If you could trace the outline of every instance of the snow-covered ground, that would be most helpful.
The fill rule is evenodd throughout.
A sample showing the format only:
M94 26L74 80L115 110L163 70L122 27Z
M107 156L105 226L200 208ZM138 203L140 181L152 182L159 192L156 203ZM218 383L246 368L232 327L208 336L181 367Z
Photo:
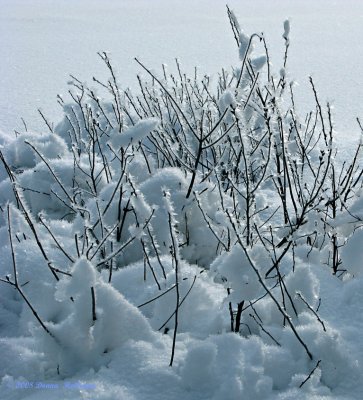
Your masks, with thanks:
M173 65L176 56L189 72L197 64L203 72L214 74L222 68L236 63L236 54L225 11L225 2L214 0L121 0L60 1L54 0L1 0L0 27L0 48L1 52L0 75L0 130L7 132L22 128L21 116L31 127L38 128L42 126L36 109L41 108L51 121L58 122L62 112L57 105L56 95L66 93L70 73L90 83L93 75L101 78L107 76L104 66L97 57L97 51L109 51L122 86L136 86L135 74L140 70L132 59L138 56L149 66L157 71L162 63ZM363 2L352 0L313 0L245 1L231 0L229 3L239 17L241 24L247 32L265 31L271 50L273 63L279 66L282 48L281 33L283 20L290 17L292 26L289 65L290 75L299 82L300 104L311 103L311 94L307 78L310 74L314 77L322 99L331 101L335 108L337 128L341 134L348 138L359 131L354 118L362 115L363 90L360 84L363 61L362 40Z
M117 129L117 113L107 102L89 107L92 131L77 125L83 116L56 104L56 94L62 94L67 103L69 73L92 86L93 75L105 82L110 74L96 52L108 51L121 87L137 90L136 74L148 75L134 60L135 56L162 77L161 63L167 63L175 72L175 56L190 75L195 65L216 79L221 67L239 66L238 53L223 1L135 0L115 1L0 0L0 149L14 175L20 197L15 196L2 162L0 168L0 399L81 399L250 400L261 399L342 400L361 399L363 391L363 253L361 249L363 208L359 190L351 204L340 198L341 204L352 206L347 214L343 206L327 225L323 220L325 207L331 199L326 189L306 213L301 235L281 225L283 213L268 214L280 201L271 182L282 173L271 170L253 202L258 212L246 212L243 184L236 189L238 205L234 207L231 197L214 189L223 188L221 166L216 167L216 177L202 179L203 166L196 176L191 198L187 195L194 174L179 164L163 165L163 149L182 153L186 164L195 158L193 136L182 142L188 152L163 138L160 118L136 115L142 108L128 106L132 117L124 117L121 136ZM283 23L289 17L291 25L287 80L296 80L295 99L299 112L316 107L308 78L312 74L323 105L327 100L333 105L336 137L342 160L352 161L353 144L359 132L355 117L363 116L361 74L363 63L363 3L356 1L229 1L247 35L263 31L269 46L273 70L278 75L284 54ZM224 129L235 127L230 109L239 104L239 118L258 133L258 117L248 114L246 94L226 90L215 104L207 95L211 118L219 119L216 109L226 107L223 122ZM282 254L286 241L294 240L293 250L282 256L281 271L286 287L273 285L274 280L262 279L275 297L267 296L255 274L264 274L271 264L271 251ZM270 226L281 246L271 243L267 232L259 228L247 253L239 240L246 237L243 223L234 230L233 208L262 226ZM321 157L324 162L312 172L301 197L315 193L314 178L330 163L328 143L323 154L312 151L307 156L314 167ZM331 273L330 243L336 234L342 245L339 253L347 272L339 278ZM229 301L234 310L243 299L244 307L239 334L230 332ZM176 296L181 300L173 366L169 367L173 345ZM99 132L94 147L95 159L86 155L89 132ZM54 125L57 136L49 132L36 111L39 107ZM166 101L169 113L197 118L185 105L178 112ZM15 138L13 130L23 131L22 116L30 130ZM194 129L174 117L174 128ZM274 297L292 318L283 317L285 311L276 309ZM291 122L286 112L282 122L287 132ZM140 150L138 140L149 152L147 158ZM153 148L154 134L163 148ZM292 153L297 151L293 143L285 146ZM277 106L289 110L289 103L280 102ZM223 134L219 125L212 137ZM292 293L292 305L283 297ZM273 143L280 146L278 133ZM38 314L32 312L23 295ZM299 336L309 349L299 343Z

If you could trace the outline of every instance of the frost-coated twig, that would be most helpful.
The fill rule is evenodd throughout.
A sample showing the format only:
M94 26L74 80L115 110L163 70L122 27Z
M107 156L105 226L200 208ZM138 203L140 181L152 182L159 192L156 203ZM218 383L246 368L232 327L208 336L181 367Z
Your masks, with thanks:
M159 290L161 290L161 287L156 275L155 271L152 265L151 266L150 258L148 252L148 250L143 239L141 239L140 242L142 246L144 255L144 280L146 280L146 264L148 265L153 277L155 282L157 285Z
M28 306L36 319L47 334L54 338L55 338L54 334L49 330L41 319L23 291L21 285L19 285L15 253L13 243L12 237L11 218L10 207L8 203L7 208L8 228L8 232L10 244L12 259L13 266L14 282L10 281L9 276L6 276L6 280L1 279L2 282L7 283L14 287L21 296Z
M324 331L326 332L325 324L324 323L321 319L317 313L308 303L305 299L300 292L296 292L296 294L304 303L308 308L315 316L319 322L322 326Z
M174 225L173 210L170 198L167 192L164 197L168 211L168 221L170 233L171 241L172 241L171 248L171 252L174 265L175 275L176 299L176 306L174 314L174 328L172 348L171 357L169 366L172 366L174 358L175 352L176 338L178 326L178 320L180 303L179 280L179 254L178 243L175 231Z
M140 308L160 298L172 290L176 287L176 284L175 284L168 289L162 293L155 297L137 306L139 308Z
M53 170L49 163L45 158L36 148L34 148L36 147L26 140L27 141L23 141L32 148L45 164L53 177L60 187L70 202L72 204L73 204L73 200L66 189L65 188L63 184L59 179L56 174ZM72 210L75 212L76 212L74 209Z
M68 259L71 263L74 263L75 261L65 250L64 248L59 242L52 232L48 226L42 219L40 215L38 215L39 221L45 228L48 232L52 238L56 245L59 249Z
M102 239L95 250L94 251L92 255L89 259L92 260L96 255L102 247L107 240L117 228L118 227L118 223L116 223Z
M251 258L247 250L242 241L231 216L227 209L226 213L230 221L232 227L236 235L238 244L240 245L251 267L257 276L258 280L264 289L275 304L280 312L288 323L292 330L294 334L298 340L304 348L309 358L312 360L313 356L309 350L307 346L298 333L294 325L291 320L291 317L287 313L281 306L279 302L266 285L259 271L254 262Z
M250 36L248 44L246 49L245 50L244 58L243 59L241 68L238 79L236 84L236 88L239 88L242 78L245 66L248 58L248 54L250 50L252 43L253 39L256 37L260 39L261 41L261 37L259 34L255 33Z
M13 191L18 205L21 210L28 225L31 230L36 241L38 247L41 252L42 255L46 262L48 267L57 281L59 280L59 278L57 274L57 269L53 267L52 263L49 259L47 254L44 249L43 245L40 239L34 224L26 207L21 197L18 192L16 185L14 181L13 187Z
M109 261L115 257L120 253L136 239L136 236L133 236L128 240L121 246L99 262L96 265L97 268L103 265L108 263Z
M8 227L8 233L10 244L11 251L12 257L13 266L14 280L15 287L18 287L18 281L17 276L16 263L14 250L12 236L11 219L10 210L10 206L8 203L7 207L7 211Z
M120 253L136 239L136 237L135 235L130 238L121 246L106 257L96 264L96 267L99 267L104 264L111 260L115 257ZM143 230L146 228L150 221L153 215L153 212L150 217L146 220L142 228L139 229Z
M197 205L202 214L204 220L207 224L209 229L217 240L223 247L226 250L224 251L228 251L228 248L220 238L220 235L217 234L211 225L211 224L208 219L207 216L202 207L201 202L199 198L199 194L195 192L194 191L195 200L196 198Z
M113 259L111 259L109 263L109 268L108 283L111 283L113 270ZM111 254L113 251L113 243L111 240L110 246Z
M161 261L159 253L156 242L154 238L151 230L149 226L148 225L147 229L151 242L153 248L158 262L163 274L164 279L166 280L166 274L165 269Z
M240 33L240 28L236 17L232 10L231 11L228 5L226 5L227 11L227 13L231 27L237 46L238 48L240 45L240 41L239 37Z
M249 315L255 322L266 335L270 337L273 342L280 347L281 347L281 345L267 330L263 327L262 323L259 322L253 314L249 314Z
M190 287L187 292L181 300L179 304L179 309L186 299L190 293L195 283L197 276L195 275L193 279L193 281ZM175 314L175 309L174 311L170 316L164 323L164 324L159 327L158 330L159 331L165 327L166 325L171 319Z
M168 96L178 110L181 115L188 126L190 130L197 139L198 137L193 127L191 125L188 118L187 118L177 102L174 98L162 83L150 70L146 67L136 58L135 57L135 61L153 78L161 87Z
M55 133L54 132L53 128L47 119L44 114L41 110L42 109L38 109L38 111L41 116L43 120L47 126L51 133Z

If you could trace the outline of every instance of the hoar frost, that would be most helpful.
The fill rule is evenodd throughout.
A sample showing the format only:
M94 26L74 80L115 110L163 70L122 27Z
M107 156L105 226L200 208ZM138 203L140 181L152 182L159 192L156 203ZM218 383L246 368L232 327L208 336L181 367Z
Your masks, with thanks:
M334 140L326 136L329 119L321 121L315 104L310 118L299 117L286 87L292 87L286 68L270 73L262 36L243 33L234 14L229 14L241 61L236 69L222 71L217 80L190 78L181 73L174 76L164 67L161 78L139 62L151 79L148 83L140 78L141 96L122 90L112 78L105 85L108 101L79 81L74 81L73 104L64 104L65 119L50 134L25 132L12 139L0 133L0 349L3 357L0 370L2 398L9 399L19 395L12 390L17 381L94 381L94 399L229 399L338 398L347 388L360 394L361 357L354 344L360 333L362 271L360 246L362 203L360 199L361 167L354 161L338 172L332 156ZM85 390L69 393L65 389L47 394L48 398L85 398ZM290 23L285 20L283 38L289 46ZM114 78L107 53L100 54ZM42 396L41 392L22 391L21 396ZM171 349L176 349L171 369Z

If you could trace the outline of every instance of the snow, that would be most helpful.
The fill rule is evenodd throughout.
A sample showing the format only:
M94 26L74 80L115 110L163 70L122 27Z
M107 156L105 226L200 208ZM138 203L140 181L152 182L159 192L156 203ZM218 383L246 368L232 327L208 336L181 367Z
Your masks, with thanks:
M253 45L251 41L251 38L242 31L239 36L240 45L239 48L239 54L240 60L243 60L248 52L253 48Z
M283 38L287 41L289 40L290 28L290 22L289 20L285 20L284 23L284 29Z
M119 135L113 137L110 144L111 144L113 148L117 150L122 147L127 147L127 145L141 141L145 136L146 138L159 123L159 121L155 118L150 118L150 119L139 121L135 126L131 127L126 131Z
M359 110L359 89L359 67L363 61L356 39L361 33L362 4L317 1L273 3L261 0L245 4L232 0L229 6L236 13L230 15L238 31L239 50L230 32L224 4L206 2L156 0L152 6L145 0L118 2L114 0L65 2L13 0L2 3L0 45L4 52L0 70L0 82L6 95L0 98L0 152L7 165L0 160L0 397L5 400L36 399L215 400L360 399L363 392L363 346L362 189L353 187L349 199L338 198L342 205L334 219L323 205L331 200L329 186L321 186L321 197L310 204L300 228L295 215L285 224L276 182L285 175L272 163L250 199L247 194L259 178L246 182L241 175L233 196L228 180L233 176L232 154L217 146L211 155L206 145L196 174L191 167L197 158L198 140L192 135L190 126L203 136L226 109L221 126L231 129L220 144L235 151L242 145L246 150L237 167L263 165L268 160L266 147L253 152L251 136L264 130L265 122L249 95L251 77L243 70L241 88L221 88L218 98L213 92L195 112L183 101L182 111L193 122L176 120L172 103L150 84L150 104L164 107L162 114L150 117L140 95L138 109L121 99L131 115L118 122L111 103L115 98L89 100L80 111L72 101L57 112L49 99L65 87L65 75L71 71L81 80L109 73L95 65L95 52L108 49L123 87L136 88L133 57L138 56L153 68L178 56L189 73L196 64L212 73L211 81L217 81L216 71L233 63L237 77L240 73L240 59L251 57L250 69L264 77L268 61L258 37L251 34L263 31L271 49L270 65L276 75L283 60L284 42L290 46L288 62L279 77L285 84L297 79L303 87L305 77L312 71L321 100L333 95L339 152L336 162L351 161L352 141L358 131L353 121ZM285 149L299 162L299 145L292 115L282 116L289 107L283 85L272 88L281 109L281 126L290 133ZM196 97L192 80L183 87L177 76L176 87L166 78L162 83L182 100L187 86ZM316 190L316 167L306 173L301 198ZM275 113L271 118L273 147L282 154L282 138ZM296 89L296 102L303 110L313 99L310 89ZM50 126L41 127L33 112L40 105L50 117ZM333 274L331 248L336 236L341 270ZM315 148L307 156L314 168L324 156ZM249 219L259 235L246 232ZM167 117L178 134L166 131ZM235 128L247 129L248 135L238 136ZM225 131L218 127L212 140ZM213 174L206 173L214 158ZM190 135L185 141L177 142L186 133ZM271 267L280 256L279 268ZM18 123L23 115L27 126ZM170 367L173 346L176 354ZM22 132L12 136L12 129Z
M97 51L109 51L123 87L135 88L137 67L133 59L137 55L149 66L158 69L162 62L173 68L176 56L191 74L195 65L200 66L202 73L215 74L223 67L234 65L236 61L235 44L229 26L224 2L204 0L196 2L192 0L155 0L151 8L148 0L126 1L106 0L101 2L78 0L71 3L42 0L3 0L0 18L0 47L2 51L2 62L0 66L0 82L4 95L0 100L0 130L11 133L14 129L23 130L22 116L30 129L38 130L46 128L36 109L41 108L50 121L56 123L61 117L61 111L56 101L56 94L67 95L66 83L70 73L91 84L93 75L102 80L108 77L105 67L97 58ZM357 84L360 80L359 67L363 60L360 43L363 2L352 0L330 0L328 7L325 0L317 1L313 0L301 1L281 0L274 3L264 0L242 3L237 0L227 2L238 18L241 26L247 33L264 32L271 46L272 64L279 65L283 43L281 39L281 26L287 17L291 21L289 70L293 79L300 83L297 95L301 105L307 106L312 99L307 78L312 73L322 98L332 100L335 107L335 119L339 132L348 140L360 131L354 119L361 114L362 92ZM329 67L329 74L324 73Z

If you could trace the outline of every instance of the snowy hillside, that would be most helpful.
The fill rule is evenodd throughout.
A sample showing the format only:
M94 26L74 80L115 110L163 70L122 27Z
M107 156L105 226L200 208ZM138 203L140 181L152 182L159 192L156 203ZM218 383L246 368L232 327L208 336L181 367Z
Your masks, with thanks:
M233 10L227 7L225 20L234 66L227 62L210 76L175 59L172 65L161 64L160 69L135 53L134 63L141 73L126 90L107 50L95 56L106 71L99 77L87 66L85 73L95 77L89 86L80 75L70 77L68 94L57 96L62 116L56 125L42 112L44 128L33 131L27 122L12 135L0 132L0 349L0 399L15 399L177 399L251 400L260 399L359 399L363 390L362 370L363 358L363 267L362 142L352 139L344 148L333 121L333 106L318 94L316 78L307 77L303 100L289 70L293 43L291 21L282 17L276 28L281 46L271 45L267 34L244 28ZM178 40L172 23L167 31L169 41ZM147 15L144 2L139 6Z

